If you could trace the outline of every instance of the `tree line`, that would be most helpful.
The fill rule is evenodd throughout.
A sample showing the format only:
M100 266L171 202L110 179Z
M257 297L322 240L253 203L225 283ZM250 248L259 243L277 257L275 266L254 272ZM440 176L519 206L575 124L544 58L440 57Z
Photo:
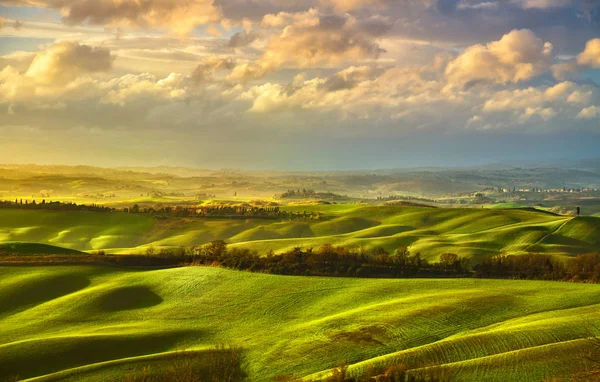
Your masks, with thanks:
M324 219L324 215L319 212L296 211L294 212L281 210L278 206L262 206L238 205L215 204L199 206L180 206L148 207L141 207L136 204L129 208L124 208L120 212L155 215L159 218L166 218L167 216L182 217L215 218L240 219L252 218L269 219L292 220L320 220Z
M324 215L319 212L296 211L292 212L280 210L279 206L228 205L224 204L215 204L199 206L162 206L146 207L135 204L130 207L114 208L93 204L78 204L70 202L50 201L43 200L39 202L20 199L13 201L0 201L0 208L11 209L48 210L73 211L110 212L117 212L154 215L157 219L170 217L227 218L251 218L293 220L324 220Z
M310 248L304 249L297 247L285 252L278 254L271 252L262 255L255 251L244 248L228 248L224 241L214 241L206 245L189 248L181 251L185 263L197 265L217 265L232 269L287 275L308 275L331 276L396 278L405 277L458 277L468 275L470 271L470 260L450 253L442 254L438 262L430 262L417 252L413 254L406 248L400 248L392 254L380 247L367 251L363 249L353 250L342 246L338 247L327 244L316 249Z
M0 208L5 209L17 209L40 210L78 211L107 212L115 212L116 209L100 205L93 204L89 205L83 204L78 204L70 202L50 201L46 202L45 198L39 202L20 199L15 199L15 201L5 201L7 200L0 201Z
M287 198L300 199L322 199L337 200L348 199L347 195L341 195L329 192L317 192L311 189L291 189L279 195L279 198L283 199Z
M215 266L244 271L287 275L392 278L441 277L464 277L562 281L600 283L600 253L581 254L565 260L556 259L548 255L537 254L511 255L496 255L482 258L478 264L472 267L470 259L451 253L442 253L436 261L429 261L418 252L412 254L405 246L391 253L380 247L367 250L362 248L354 249L326 244L316 249L310 248L303 249L299 247L277 254L272 251L263 254L246 248L231 248L221 239L199 246L157 249L152 246L148 247L145 254L129 255L107 255L102 251L98 251L93 254L55 255L42 254L30 255L3 253L0 247L0 265L21 264L43 265L60 264L105 264L134 267Z
M419 253L412 254L407 248L402 248L391 254L382 248L376 248L372 250L352 250L345 247L337 247L325 244L317 249L305 249L297 248L278 254L271 252L264 254L244 248L229 248L224 241L218 240L199 246L157 250L153 247L149 247L144 255L106 255L101 250L94 254L56 255L15 255L5 254L0 257L0 265L19 264L45 265L58 264L104 264L139 267L215 266L246 271L286 275L291 275L395 278L412 277L470 277L470 260L450 253L442 254L437 262L430 262Z
M482 259L474 268L474 276L484 278L498 278L548 280L582 282L587 282L596 283L600 282L600 253L589 253L587 254L581 254L563 261L554 258L548 255L537 254L513 255L502 255L490 256Z

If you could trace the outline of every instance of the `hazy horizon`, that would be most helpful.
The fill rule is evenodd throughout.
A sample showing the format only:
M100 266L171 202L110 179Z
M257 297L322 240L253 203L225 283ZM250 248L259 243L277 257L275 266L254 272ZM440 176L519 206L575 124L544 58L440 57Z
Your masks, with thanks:
M135 169L178 168L203 171L226 171L292 173L323 173L346 172L386 171L401 170L405 171L435 169L440 170L449 169L447 170L473 169L491 167L515 168L519 167L532 168L557 167L568 167L588 161L600 161L600 156L596 156L567 158L566 157L543 160L530 159L526 160L503 160L478 163L456 164L409 165L405 166L371 167L335 168L320 167L316 168L288 168L239 166L235 167L199 166L182 164L162 163L142 163L138 165L130 165L122 164L108 165L89 163L31 162L13 162L9 161L1 162L0 166L28 166L51 167L87 167L111 169L117 170L124 169Z

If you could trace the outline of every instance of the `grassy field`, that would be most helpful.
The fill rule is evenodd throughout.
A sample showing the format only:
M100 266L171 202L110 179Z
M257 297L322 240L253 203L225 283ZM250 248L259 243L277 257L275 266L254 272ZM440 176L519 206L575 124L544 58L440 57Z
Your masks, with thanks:
M414 368L435 367L448 369L457 381L541 381L552 375L564 377L579 369L587 346L587 324L600 321L600 288L596 285L551 282L462 279L414 279L410 280L291 277L238 272L214 268L194 267L144 271L92 266L0 267L0 376L18 375L21 379L81 381L119 381L125 373L139 372L147 365L156 368L179 351L202 351L219 343L243 347L245 356L243 365L251 380L271 380L278 375L318 378L342 361L348 362L353 373L372 364L382 365L401 362Z
M46 255L67 254L84 254L86 253L75 250L45 244L16 242L5 242L0 245L0 251L9 253L14 254L31 255L42 254Z
M317 247L326 243L356 248L381 246L392 252L398 247L407 246L414 252L420 251L428 259L437 259L442 252L452 252L464 256L475 257L499 253L516 254L535 252L564 256L600 250L600 219L596 217L573 218L530 209L477 209L370 206L355 204L331 204L281 207L292 212L319 212L325 216L325 220L284 221L261 219L237 219L231 220L188 218L171 218L160 220L141 214L80 212L62 212L31 210L0 210L0 244L8 242L39 243L83 251L104 249L112 253L143 253L149 246L166 247L200 245L219 238L234 246L246 247L265 252L269 250L282 251L296 247Z

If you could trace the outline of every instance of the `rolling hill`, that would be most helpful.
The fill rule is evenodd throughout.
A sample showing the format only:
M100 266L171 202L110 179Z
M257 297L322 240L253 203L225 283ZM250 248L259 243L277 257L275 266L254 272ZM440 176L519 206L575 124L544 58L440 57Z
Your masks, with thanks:
M150 245L157 248L200 245L219 238L234 246L251 248L262 252L290 250L294 247L318 247L324 244L371 248L380 246L389 251L406 246L430 259L436 259L441 253L450 252L476 259L480 256L502 253L517 254L533 252L564 256L600 250L600 219L596 217L568 217L532 209L484 209L430 208L394 206L368 206L356 204L312 205L281 207L290 212L318 212L325 216L324 220L302 220L284 221L268 219L222 219L180 218L156 219L144 214L76 212L0 209L0 244L8 242L39 243L80 251L105 250L111 253L143 253Z
M266 381L281 375L318 379L342 361L349 363L351 372L355 373L371 365L404 363L413 368L433 367L446 369L458 381L541 381L552 375L564 377L580 369L588 344L586 339L588 324L600 321L600 294L596 285L533 281L458 279L416 279L406 280L276 276L202 267L193 267L145 271L93 266L51 266L47 267L0 267L0 376L16 376L37 381L120 381L125 373L141 373L145 365L155 371L176 352L189 351L202 352L216 344L227 344L242 347L244 351L243 367L251 380Z

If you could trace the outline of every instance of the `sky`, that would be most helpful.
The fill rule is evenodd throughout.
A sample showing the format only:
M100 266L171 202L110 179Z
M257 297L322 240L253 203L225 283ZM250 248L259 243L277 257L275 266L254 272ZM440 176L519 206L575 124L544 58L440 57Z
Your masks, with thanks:
M102 166L174 166L292 170L334 170L476 165L503 162L600 157L600 0L23 0L0 0L0 163L83 164Z

